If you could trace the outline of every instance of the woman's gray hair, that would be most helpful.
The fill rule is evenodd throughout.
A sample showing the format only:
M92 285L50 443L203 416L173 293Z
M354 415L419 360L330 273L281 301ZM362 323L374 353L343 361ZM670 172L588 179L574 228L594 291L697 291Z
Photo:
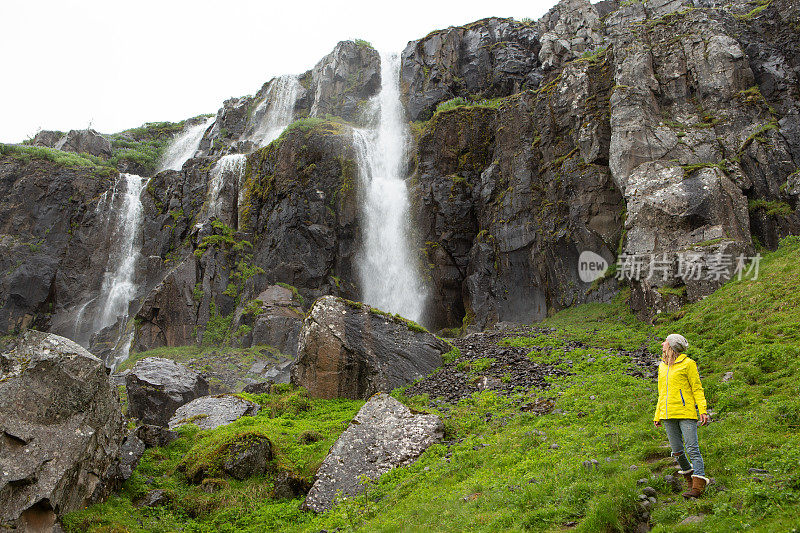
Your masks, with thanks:
M679 334L674 333L667 336L666 340L668 344L675 352L679 354L687 350L689 344L686 338Z

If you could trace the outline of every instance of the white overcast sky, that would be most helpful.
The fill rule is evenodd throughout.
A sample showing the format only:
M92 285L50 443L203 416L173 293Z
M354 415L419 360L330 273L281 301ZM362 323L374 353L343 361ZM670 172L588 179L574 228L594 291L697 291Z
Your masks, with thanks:
M226 98L254 93L271 77L285 73L300 73L310 68L341 40L363 38L382 51L401 51L408 41L418 39L433 30L466 23L490 16L539 19L557 0L510 1L502 0L457 1L409 0L390 2L375 0L339 1L296 0L268 1L240 0L214 1L193 0L79 1L0 0L0 48L3 52L3 79L0 83L0 142L20 142L41 129L69 130L91 127L108 134L152 121L177 121L203 113L215 113Z

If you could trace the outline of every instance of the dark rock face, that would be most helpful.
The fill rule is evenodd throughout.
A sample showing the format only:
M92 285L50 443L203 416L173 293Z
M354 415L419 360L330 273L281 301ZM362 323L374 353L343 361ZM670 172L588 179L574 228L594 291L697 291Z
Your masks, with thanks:
M411 120L424 120L430 118L438 103L457 96L477 96L491 98L513 94L527 88L536 88L541 79L537 57L540 47L537 30L533 26L517 22L512 19L487 18L462 27L454 27L433 32L421 40L410 42L402 53L400 80L403 100Z
M571 64L549 90L522 94L508 99L498 109L471 106L438 113L418 135L418 159L412 191L414 211L425 247L434 288L429 323L435 328L466 324L480 329L499 321L528 322L543 318L551 307L557 309L589 300L604 300L612 294L605 288L589 291L591 284L579 280L576 261L583 250L593 250L611 263L621 234L624 203L606 166L610 129L607 121L610 66L605 62Z
M146 444L137 436L135 431L131 431L123 442L120 449L119 472L119 476L120 480L124 481L130 478L132 474L143 454L146 448Z
M114 176L100 176L88 167L67 167L43 160L19 160L10 157L0 159L0 331L10 332L32 327L46 329L59 320L62 311L80 302L82 297L99 290L108 253L105 238L107 222L96 211L97 198L113 186ZM72 328L56 328L58 333L73 337Z
M286 472L280 472L275 475L274 480L273 499L293 499L307 494L311 488L311 484L302 479L296 478Z
M178 438L178 433L167 429L161 426L142 424L135 429L133 434L142 442L143 442L146 448L157 447L162 447L167 445Z
M362 476L375 480L391 469L411 463L431 445L441 440L444 434L444 427L437 415L412 414L410 410L393 398L382 392L373 396L359 411L349 426L336 441L317 472L314 483L302 508L319 513L328 510L336 504L337 491L344 497L351 497L363 493Z
M292 371L292 383L306 388L310 396L325 398L366 398L379 391L387 392L426 375L441 364L441 355L450 349L449 345L428 332L414 330L402 319L381 313L365 305L330 296L316 300L304 322L300 337L297 361Z
M244 416L254 416L260 409L257 404L232 395L222 395L218 396L206 396L195 399L179 407L169 421L169 429L173 430L188 423L192 423L203 429L214 429L220 426L228 424Z
M593 5L584 0L563 0L537 23L540 69L545 78L539 89L508 97L498 106L470 106L442 112L417 129L412 196L434 289L429 325L436 328L462 323L480 328L502 320L525 322L543 317L546 312L585 301L608 299L618 285L611 279L594 285L579 280L576 262L581 251L590 250L612 263L621 252L649 259L649 254L670 254L672 274L664 279L632 281L632 306L644 319L681 302L661 295L657 288L686 286L686 299L693 301L715 290L725 280L685 279L678 276L678 253L702 252L701 264L709 267L715 254L753 255L752 238L774 249L779 238L800 229L795 191L798 134L797 59L786 52L796 49L798 38L786 31L790 20L797 20L796 5L770 5L755 20L733 19L727 9L742 16L750 11L734 2L725 7L689 10L683 1ZM428 94L432 103L454 96L409 90L407 107L412 118L420 116L413 95ZM414 54L404 54L403 72L416 72L421 64ZM458 55L453 53L444 60L444 70L458 71ZM780 37L781 49L765 41L766 28ZM431 36L406 50L420 50Z
M177 408L196 398L207 395L208 391L208 384L204 378L172 360L152 357L139 360L125 379L129 404L128 415L133 418L137 418L146 424L166 426Z
M182 174L171 174L165 185L172 188L170 195L159 193L155 199L166 213L182 210L184 217L177 222L176 230L181 230L192 245L180 253L160 282L151 286L138 315L139 323L135 345L139 351L156 347L189 344L202 338L214 304L218 313L224 316L234 313L234 331L245 325L250 331L237 340L244 346L262 343L269 344L290 355L295 353L302 309L301 301L330 293L353 296L355 291L352 260L357 244L356 166L351 130L342 124L324 123L316 128L289 132L282 140L249 155L244 181L220 192L227 198L222 205L239 206L238 210L224 212L219 220L238 230L228 237L208 222L184 227L185 221L202 214L203 188L200 192L200 206L192 204L189 199L198 195L192 180L208 184L208 160L189 161L184 167L182 184L170 184ZM258 266L259 271L242 283L241 265ZM204 241L223 238L227 244L196 250ZM278 281L300 289L300 293L275 285ZM238 298L231 296L228 286L238 285ZM174 253L162 246L160 253L167 256ZM162 228L172 223L167 217ZM153 179L161 180L165 172Z
M352 133L349 127L331 123L327 123L306 131L293 131L278 144L267 147L248 156L248 172L245 179L244 194L246 199L243 230L253 238L253 261L266 272L256 280L253 287L261 286L247 298L255 298L268 286L280 282L299 288L303 297L308 301L325 294L354 295L356 277L353 263L358 243L357 169Z
M117 460L125 429L118 398L100 360L70 340L54 335L31 330L18 340L12 349L0 355L0 523L7 527L16 527L26 530L41 525L44 532L55 523L55 517L102 500L114 486Z

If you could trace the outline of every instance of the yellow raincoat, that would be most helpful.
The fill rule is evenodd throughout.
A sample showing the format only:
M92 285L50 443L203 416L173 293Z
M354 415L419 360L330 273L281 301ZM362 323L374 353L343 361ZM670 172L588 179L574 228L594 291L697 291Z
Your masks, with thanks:
M697 367L696 362L684 354L679 354L672 366L668 366L662 361L659 366L658 385L659 397L654 416L654 421L671 418L681 418L698 419L697 409L701 415L705 413L707 406Z

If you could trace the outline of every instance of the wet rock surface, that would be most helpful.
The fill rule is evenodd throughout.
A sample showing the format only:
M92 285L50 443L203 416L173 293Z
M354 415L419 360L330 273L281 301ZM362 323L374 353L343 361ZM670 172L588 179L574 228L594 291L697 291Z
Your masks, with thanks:
M302 507L318 513L329 509L335 505L337 496L350 497L361 493L364 489L362 476L375 480L391 469L411 463L428 447L442 439L445 429L438 416L423 414L415 414L396 400L384 393L378 393L370 398L357 414L351 423L334 444L316 474L313 485Z
M118 397L108 378L104 363L72 341L55 335L34 331L29 331L0 354L0 525L28 530L55 522L56 517L102 500L117 483L117 461L125 434L125 428Z
M178 407L208 393L208 384L204 378L179 363L168 359L152 357L137 362L125 379L129 405L128 416L138 419L147 424L166 426Z

